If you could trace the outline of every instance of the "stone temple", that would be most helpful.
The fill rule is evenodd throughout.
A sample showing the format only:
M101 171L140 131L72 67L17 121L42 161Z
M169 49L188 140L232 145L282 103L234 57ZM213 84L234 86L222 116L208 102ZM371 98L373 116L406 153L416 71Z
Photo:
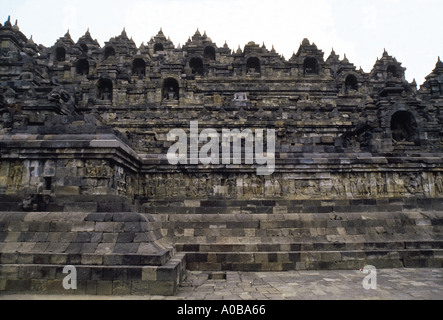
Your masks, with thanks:
M333 51L327 56L313 43L304 39L292 57L286 59L274 50L251 42L236 50L217 45L205 34L198 31L183 45L177 46L160 31L146 43L138 47L125 31L101 45L88 32L75 42L68 32L50 47L44 47L27 38L9 18L0 29L0 292L104 294L150 294L173 295L190 269L211 272L340 269L356 270L370 264L378 268L443 267L443 62L439 59L421 86L405 79L405 67L385 50L375 62L373 69L367 73ZM172 129L181 129L201 147L206 143L190 134L190 124L196 120L200 131L273 129L275 133L275 170L270 175L257 175L257 162L225 163L218 160L208 164L187 161L171 164L166 155L174 143L168 136ZM62 270L68 265L77 267L77 290L65 290L62 283L66 275ZM241 152L244 156L247 145L243 139Z

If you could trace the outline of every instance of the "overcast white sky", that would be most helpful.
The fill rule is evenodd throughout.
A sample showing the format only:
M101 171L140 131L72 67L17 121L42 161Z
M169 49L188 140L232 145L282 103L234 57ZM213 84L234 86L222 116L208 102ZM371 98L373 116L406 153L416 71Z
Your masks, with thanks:
M77 41L89 27L92 36L102 45L112 37L119 35L125 26L128 35L139 45L146 42L162 28L165 35L170 37L175 45L182 44L198 30L203 31L220 47L226 41L231 49L243 48L250 40L265 45L270 50L273 44L276 51L289 59L298 48L303 38L307 38L325 52L325 60L333 48L342 59L345 53L350 61L367 72L371 70L377 58L381 57L384 48L407 68L406 75L408 81L415 79L419 85L423 83L425 77L434 69L438 56L443 56L443 38L441 34L443 27L443 0L261 0L108 0L0 0L0 19L2 23L11 15L12 24L17 18L20 29L28 38L32 35L35 42L51 47L69 29L73 40Z

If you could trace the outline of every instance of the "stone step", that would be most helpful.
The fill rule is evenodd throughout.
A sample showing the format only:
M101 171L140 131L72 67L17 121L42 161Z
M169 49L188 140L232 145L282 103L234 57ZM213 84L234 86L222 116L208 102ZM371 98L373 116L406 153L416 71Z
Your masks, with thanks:
M187 264L188 270L201 271L278 271L301 270L354 269L362 268L367 265L373 265L378 268L421 267L434 267L439 268L443 267L443 249L402 249L400 250L345 250L323 251L273 251L251 252L186 252Z
M411 225L417 225L421 223L427 222L438 225L443 222L443 218L440 211L430 212L414 211L408 212L368 212L362 213L358 212L352 213L308 214L229 214L224 215L214 214L192 214L186 215L170 213L168 214L159 214L155 215L156 221L169 222L211 224L236 223L259 223L271 227L282 227L286 226L293 227L323 227L334 225L363 226L380 225L392 225L399 222Z
M0 252L0 264L39 264L62 265L76 265L121 266L163 266L176 254L174 249L166 249L153 254L106 254L76 253L46 253L12 252Z
M145 203L141 206L141 210L146 213L157 214L276 214L325 213L344 213L391 212L404 212L420 210L433 211L443 211L443 199L392 198L380 199L329 200L229 200L152 200Z
M103 295L161 295L170 296L175 294L180 283L185 280L186 270L185 253L179 253L160 266L148 266L143 264L143 259L136 263L132 260L125 263L113 265L81 264L73 263L77 274L77 290L66 290L63 286L63 280L68 274L63 273L64 265L59 263L51 264L40 264L36 263L30 264L17 263L9 264L0 263L0 292L36 294Z
M163 233L178 243L189 243L210 244L214 243L227 244L264 243L292 243L296 241L316 243L327 242L356 242L419 241L443 239L443 221L441 213L426 212L426 214L418 212L408 213L322 214L313 214L293 215L289 214L233 215L155 215L155 219L162 224Z
M148 215L142 215L131 212L97 212L91 213L75 212L0 212L0 291L31 291L48 290L44 293L65 293L61 281L56 277L67 264L78 268L81 275L78 279L87 290L91 285L98 294L142 293L145 289L145 294L174 295L179 285L186 275L186 262L184 253L178 253L168 240L163 238L160 224ZM44 267L44 278L39 270L40 265ZM98 288L107 288L104 292ZM82 290L74 293L86 292Z
M408 250L443 250L443 238L442 240L426 241L403 241L381 242L361 242L357 243L331 242L287 243L277 243L273 244L269 243L227 244L192 244L180 243L176 244L177 251L190 252L209 252L213 253L224 252L236 253L253 252L280 252L329 251L367 251Z
M421 211L409 212L384 212L309 214L173 214L155 215L155 219L162 224L163 232L173 239L179 252L186 252L188 269L206 271L276 271L314 269L358 269L370 264L380 268L413 267L443 267L443 212Z
M119 196L97 195L84 195L52 194L42 195L34 195L33 200L29 200L27 211L52 212L112 212L116 213L127 212L133 212L133 204L124 197ZM0 195L0 211L5 212L23 211L24 198L12 195Z
M348 248L359 248L370 247L369 243L384 243L390 248L391 243L395 241L395 237L385 238L375 237L373 238L362 236L350 236L346 237L330 236L315 238L308 237L304 238L293 238L271 237L256 237L252 238L238 237L230 237L226 238L214 237L188 237L179 239L180 243L178 246L189 245L191 247L197 243L204 244L201 246L216 244L221 246L226 245L237 246L243 246L255 247L259 244L266 246L275 246L285 248L294 244L294 242L311 244L316 243L326 243L333 248L335 246L340 247L341 243L346 243ZM421 236L416 236L414 240L412 236L405 241L433 241L437 239L430 238L426 240Z
M376 229L379 234L383 233L387 234L409 229L419 229L428 226L442 227L438 221L433 219L405 220L394 221L390 220L354 221L336 221L332 220L316 221L270 221L265 218L262 220L236 221L214 221L210 222L202 221L172 221L164 222L163 225L171 228L183 230L186 229L195 229L230 230L235 230L239 229L244 230L251 229L267 231L271 234L273 230L280 230L285 231L296 230L303 231L317 229L320 231L324 229L333 230L339 228L347 230L349 234L358 234L369 229Z

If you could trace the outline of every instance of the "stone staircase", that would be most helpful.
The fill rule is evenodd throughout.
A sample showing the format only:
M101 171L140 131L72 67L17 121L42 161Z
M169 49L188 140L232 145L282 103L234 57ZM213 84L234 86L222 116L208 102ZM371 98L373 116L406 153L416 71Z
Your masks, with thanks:
M30 198L28 202L28 211L49 212L128 212L135 211L131 201L122 196L110 195L71 195L67 194L63 195L55 195L50 193L46 196L43 194L33 195L31 200ZM14 195L0 195L0 211L7 212L16 212L23 211L24 202L22 197Z
M410 199L330 201L294 201L278 200L203 200L151 201L139 207L142 212L0 212L0 292L18 293L112 295L144 294L173 295L186 276L186 270L211 271L268 271L346 269L358 269L370 264L378 268L426 267L443 268L443 203L441 199ZM78 290L65 290L62 285L64 277L63 268L68 265L76 266ZM88 209L91 204L86 200L76 204L78 211ZM112 201L107 205L101 201L96 203L98 209L112 209ZM70 204L60 198L58 203L67 211Z
M165 233L176 245L177 251L186 253L187 270L222 271L268 271L338 269L358 269L370 264L378 268L419 267L443 267L443 210L433 210L441 205L441 200L429 201L423 210L417 201L386 201L384 205L370 201L349 207L333 205L319 201L315 207L313 202L276 201L264 202L228 201L199 202L200 206L195 206L196 202L188 201L181 204L171 202L167 207L164 202L144 206L147 212L156 212L155 219L161 223ZM339 207L347 210L356 209L356 212L333 212ZM324 212L326 207L332 207L331 212Z
M129 212L97 213L69 212L0 212L0 292L18 293L22 292L43 294L108 295L148 294L161 295L174 295L180 283L184 280L186 273L185 254L176 252L175 248L161 234L160 226L150 216ZM67 290L63 289L63 279L68 275L63 273L64 266L73 265L77 272L77 290Z
M166 214L170 213L179 214L284 214L288 213L292 214L311 213L348 213L389 212L426 211L443 211L443 199L437 198L430 198L426 199L418 198L381 198L379 199L327 200L285 200L281 199L267 200L228 200L224 199L212 200L151 200L143 204L140 209L143 212L154 214Z

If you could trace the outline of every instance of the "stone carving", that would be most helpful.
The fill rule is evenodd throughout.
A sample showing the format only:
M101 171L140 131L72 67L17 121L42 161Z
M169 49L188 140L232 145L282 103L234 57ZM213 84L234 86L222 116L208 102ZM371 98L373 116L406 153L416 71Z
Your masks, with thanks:
M107 161L103 160L88 160L85 165L86 171L86 177L99 178L110 178L111 176L111 170L109 166Z
M8 180L8 184L9 188L18 189L22 187L23 173L23 164L20 162L14 162L10 164L9 169Z
M36 45L17 29L0 26L1 55L0 114L0 145L1 151L0 194L38 194L41 190L55 193L124 195L131 200L164 199L210 198L225 199L370 199L400 197L441 197L443 193L441 156L442 152L443 119L441 115L443 63L439 60L420 88L405 80L405 70L397 60L385 51L369 73L358 69L346 58L341 59L333 51L325 61L323 51L305 39L289 61L274 51L251 43L234 52L226 45L220 48L207 36L197 35L178 48L161 33L146 45L138 47L125 33L110 40L103 48L87 34L76 43L70 36L62 37L49 48ZM251 173L251 167L217 166L170 166L165 159L166 151L171 144L166 137L171 128L188 128L192 120L200 120L203 128L224 129L276 129L276 170L272 176L262 177ZM217 54L204 57L207 47L212 47ZM58 47L63 47L64 53L56 55ZM408 163L401 162L408 155Z
M331 186L332 184L331 190L331 194L336 197L339 198L344 194L345 187L341 181L341 179L337 176L334 175L331 179Z
M111 187L116 190L120 194L125 195L127 190L127 186L126 175L123 168L119 166L114 167L114 172L112 181L112 185Z
M439 195L443 195L443 175L441 173L437 173L435 177L435 189L437 194Z
M387 190L386 179L384 178L383 177L381 173L378 173L376 176L377 194L377 195L382 196L387 194Z
M241 92L243 93L235 93L232 102L235 106L239 107L244 106L246 106L248 101L247 93Z
M302 175L296 176L284 174L276 174L271 178L253 175L193 174L189 176L185 174L160 174L150 175L139 181L141 193L147 197L160 199L173 198L200 198L227 197L231 199L247 199L280 198L293 200L302 199L322 199L326 198L343 199L385 197L395 197L409 195L420 196L432 196L430 181L435 180L435 195L443 194L443 176L436 173L435 177L418 173L397 174L379 173L359 173L339 175L335 173L328 178L312 180L307 176ZM122 181L121 188L126 184Z
M173 86L169 87L168 88L163 97L164 100L168 100L172 101L174 100L178 100L178 96L176 91Z

